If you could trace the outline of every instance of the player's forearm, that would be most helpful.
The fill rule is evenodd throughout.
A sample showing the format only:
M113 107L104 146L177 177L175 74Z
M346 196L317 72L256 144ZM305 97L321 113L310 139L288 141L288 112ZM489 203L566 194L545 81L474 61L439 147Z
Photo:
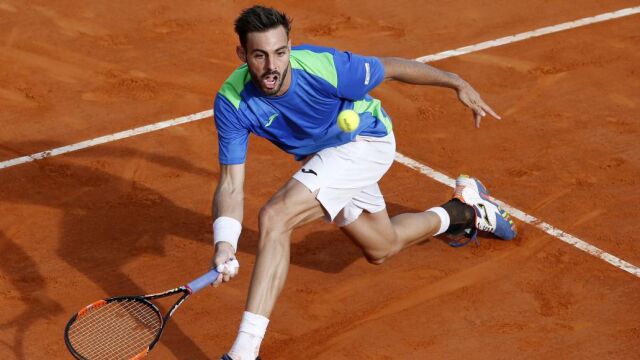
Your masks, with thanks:
M223 216L230 217L242 222L243 218L243 206L244 196L242 187L239 189L229 184L221 183L218 184L212 203L212 211L213 219Z
M242 228L241 224L243 219L243 197L242 190L226 186L221 182L217 187L212 204L213 226L214 242L216 250L216 257L220 256L224 258L217 263L214 257L214 262L216 265L228 261L228 257L235 253L237 249L239 236Z
M391 79L411 84L439 86L455 89L459 89L464 86L468 85L464 80L454 73L444 71L423 63L413 60L387 57L381 59L385 68L385 79Z
M212 203L212 214L214 220L220 217L229 217L235 219L241 223L243 219L243 207L244 195L243 191L244 177L244 164L236 165L221 165L220 170L220 175L219 180Z
M238 240L242 231L243 209L243 202L244 164L230 165L221 164L219 181L216 190L212 204L212 214L214 219L213 226L214 243L216 244L216 256L213 261L217 266L230 260L237 250Z

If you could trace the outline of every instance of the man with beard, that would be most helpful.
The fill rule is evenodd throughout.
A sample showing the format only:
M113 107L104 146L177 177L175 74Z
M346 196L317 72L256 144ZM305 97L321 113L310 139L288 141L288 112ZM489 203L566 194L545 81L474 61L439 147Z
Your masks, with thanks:
M215 284L228 281L237 274L239 265L235 256L243 215L243 188L248 134L252 133L265 138L303 162L302 166L259 212L259 246L245 311L236 340L223 359L252 360L258 357L259 348L266 331L269 316L284 285L288 270L291 233L294 229L314 220L324 217L333 222L361 248L365 257L373 264L380 264L404 248L443 232L462 231L473 240L479 230L488 231L503 239L513 239L517 234L509 217L488 194L486 189L478 180L464 176L457 178L453 200L423 212L401 214L389 219L378 183L395 159L395 144L391 120L378 101L367 94L386 78L413 84L432 85L454 89L462 103L472 109L477 127L486 113L499 118L470 85L458 76L412 60L363 56L330 48L306 45L293 47L289 38L290 20L276 9L256 6L244 10L235 22L235 30L239 37L238 56L244 64L234 71L222 86L215 100L214 109L219 141L220 178L212 205L215 252L213 264L222 274ZM359 127L353 132L343 132L336 123L337 114L346 109L355 110L360 116Z

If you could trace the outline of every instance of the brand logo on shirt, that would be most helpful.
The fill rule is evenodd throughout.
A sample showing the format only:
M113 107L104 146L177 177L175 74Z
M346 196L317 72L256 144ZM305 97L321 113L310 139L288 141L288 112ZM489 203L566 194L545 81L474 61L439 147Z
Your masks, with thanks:
M270 116L266 125L265 126L265 127L269 127L272 123L274 119L278 116L278 114L274 114Z
M364 85L369 85L370 81L370 64L367 62L364 63L365 69L365 78Z

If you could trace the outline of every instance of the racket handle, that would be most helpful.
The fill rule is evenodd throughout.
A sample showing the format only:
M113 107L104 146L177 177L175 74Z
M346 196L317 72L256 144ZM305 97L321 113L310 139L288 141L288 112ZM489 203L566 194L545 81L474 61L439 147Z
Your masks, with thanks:
M218 271L214 269L210 270L210 271L194 280L187 285L192 291L192 293L196 293L205 287L210 285L216 280L219 275Z

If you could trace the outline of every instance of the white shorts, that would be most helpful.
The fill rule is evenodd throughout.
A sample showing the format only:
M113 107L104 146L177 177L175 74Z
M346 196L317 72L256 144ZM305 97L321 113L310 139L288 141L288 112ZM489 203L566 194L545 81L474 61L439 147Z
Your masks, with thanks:
M304 185L312 192L318 191L316 197L325 210L329 221L333 221L337 226L345 226L356 220L363 211L373 213L385 210L385 201L377 183L388 170L394 161L395 155L395 139L393 133L383 137L357 136L354 141L343 145L324 149L312 156L293 177Z

